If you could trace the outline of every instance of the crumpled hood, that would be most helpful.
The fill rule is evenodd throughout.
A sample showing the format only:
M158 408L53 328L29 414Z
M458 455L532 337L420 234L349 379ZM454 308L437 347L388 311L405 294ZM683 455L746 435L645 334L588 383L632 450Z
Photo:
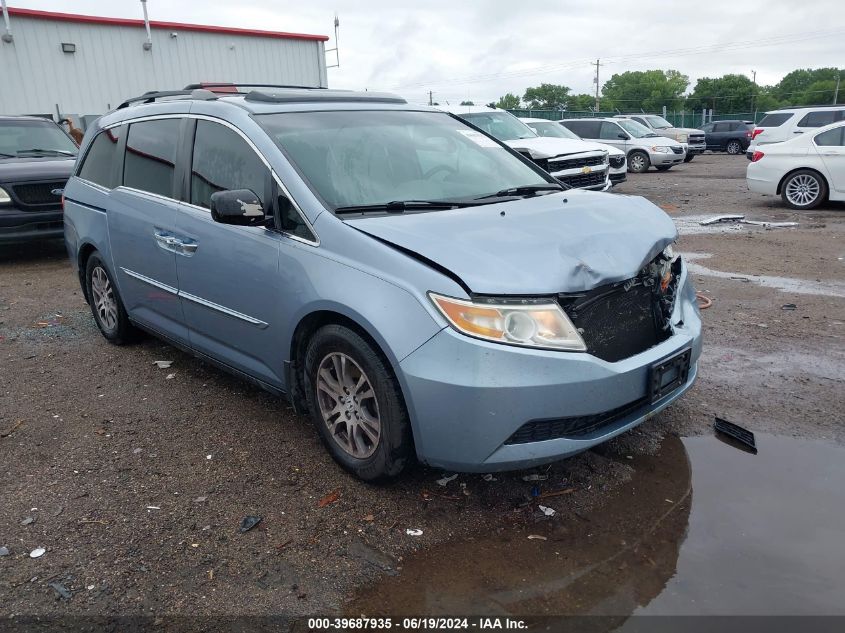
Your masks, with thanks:
M344 220L356 229L432 261L458 276L474 293L497 295L544 295L587 290L601 285L631 278L678 236L673 221L660 209L643 198L578 190L456 210L350 219Z
M593 150L585 146L584 141L554 137L531 137L533 138L520 139L505 141L506 144L518 151L526 151L530 153L531 158L538 159L552 158L563 155L581 153Z
M37 157L27 157L25 158L0 159L0 182L19 182L41 180L60 180L69 178L75 165L75 156L62 159Z

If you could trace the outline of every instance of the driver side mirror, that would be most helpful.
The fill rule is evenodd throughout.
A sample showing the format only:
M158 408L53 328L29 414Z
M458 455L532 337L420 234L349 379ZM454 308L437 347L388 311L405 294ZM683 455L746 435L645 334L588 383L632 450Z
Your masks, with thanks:
M236 190L226 190L213 193L210 198L210 210L213 220L220 223L244 226L258 226L266 224L267 220L262 202L254 192L248 189L240 189Z
M619 139L624 140L630 140L630 137L625 133L621 132L617 135Z

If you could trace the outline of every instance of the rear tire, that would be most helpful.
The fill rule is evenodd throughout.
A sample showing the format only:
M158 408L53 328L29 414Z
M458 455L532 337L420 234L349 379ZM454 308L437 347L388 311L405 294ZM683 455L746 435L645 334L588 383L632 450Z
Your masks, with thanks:
M647 171L650 165L650 160L648 154L642 151L637 150L632 152L628 156L628 171L632 173L643 173Z
M118 345L122 345L133 342L138 339L140 331L131 324L118 291L99 253L96 251L88 257L85 273L86 290L90 305L95 321L103 336L111 343Z
M736 140L730 140L726 146L726 152L731 155L737 155L743 152L741 143Z
M826 182L817 172L807 169L801 169L787 176L781 186L781 195L785 204L793 209L806 210L816 208L826 199L828 191Z
M413 441L409 419L398 382L388 364L376 350L356 332L344 326L331 324L323 327L313 335L305 354L303 383L310 413L320 436L333 458L344 468L366 482L396 478L414 458Z

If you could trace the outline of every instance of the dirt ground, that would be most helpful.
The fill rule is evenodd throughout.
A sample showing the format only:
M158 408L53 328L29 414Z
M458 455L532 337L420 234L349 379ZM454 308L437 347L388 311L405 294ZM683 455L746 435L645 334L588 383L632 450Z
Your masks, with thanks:
M682 231L677 250L691 255L696 286L714 302L703 314L706 341L697 386L665 412L609 444L540 471L549 478L536 484L522 480L529 472L498 474L490 482L477 475L460 476L443 488L435 482L443 473L418 466L394 485L371 486L352 479L329 459L308 419L294 414L288 405L150 337L131 347L112 347L98 333L61 244L0 251L0 545L10 552L0 558L0 616L172 616L309 615L341 612L356 589L384 575L401 573L404 559L413 551L464 537L481 538L545 520L530 497L533 485L543 492L572 488L573 492L546 499L561 517L586 512L632 476L638 456L654 454L666 434L710 434L714 414L762 432L843 443L845 352L845 205L831 204L812 212L795 212L745 189L746 158L709 154L664 173L631 174L618 193L646 196L676 219ZM798 221L797 229L726 225L704 233L696 217L740 212L755 220ZM263 517L252 531L238 532L243 517ZM170 369L158 369L155 360L173 360ZM35 548L47 549L40 558L29 557ZM422 536L406 535L407 528L421 529Z

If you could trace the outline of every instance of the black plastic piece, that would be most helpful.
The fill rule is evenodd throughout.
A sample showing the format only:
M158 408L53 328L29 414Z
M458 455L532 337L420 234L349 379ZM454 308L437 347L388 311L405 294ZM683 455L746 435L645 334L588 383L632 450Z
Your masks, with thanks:
M122 109L128 107L130 104L139 102L148 103L152 103L161 98L180 96L189 96L195 99L211 100L217 99L219 95L204 89L197 89L195 90L155 91L150 91L139 96L128 99L121 103L116 109Z
M735 424L714 415L715 420L714 425L716 432L721 433L738 441L749 448L755 454L757 454L757 450L755 438L753 433Z
M351 102L404 104L408 102L403 98L389 93L361 92L308 88L310 89L294 89L277 92L251 91L246 95L245 100L253 102L280 103L327 102Z
M189 90L215 88L237 88L241 87L250 88L271 88L294 89L302 89L327 90L323 87L276 84L261 84L230 82L205 82L201 83L188 84L183 90ZM237 93L221 93L224 94L243 94L239 92Z

